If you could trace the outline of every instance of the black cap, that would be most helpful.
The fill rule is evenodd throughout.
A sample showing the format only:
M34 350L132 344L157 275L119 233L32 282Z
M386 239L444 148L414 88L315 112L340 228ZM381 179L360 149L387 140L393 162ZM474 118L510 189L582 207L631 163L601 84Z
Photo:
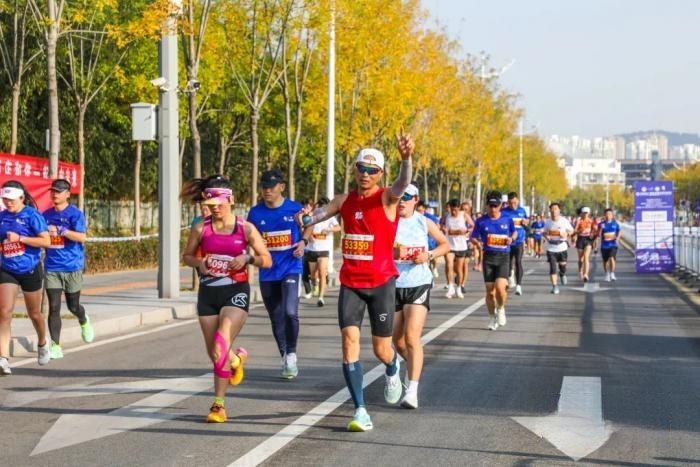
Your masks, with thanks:
M280 183L285 183L284 177L280 171L276 169L272 169L264 172L261 177L261 184L263 188L271 188Z
M57 179L52 182L50 190L52 191L61 192L69 191L71 187L71 183L64 179Z
M498 191L494 190L487 193L487 205L492 206L500 206L502 201L501 202L502 197L501 193Z

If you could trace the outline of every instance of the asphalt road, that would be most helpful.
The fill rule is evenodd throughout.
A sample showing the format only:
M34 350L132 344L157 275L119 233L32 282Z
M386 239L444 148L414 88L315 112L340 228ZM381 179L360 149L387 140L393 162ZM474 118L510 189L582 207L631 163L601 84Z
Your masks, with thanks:
M481 275L472 271L465 300L446 300L441 284L435 287L426 332L434 331L426 348L425 370L420 385L420 408L412 412L383 402L383 375L366 387L365 396L375 429L367 433L346 433L345 426L353 412L351 402L333 405L344 400L337 321L335 291L322 309L309 302L302 305L299 356L300 376L292 382L279 379L280 364L264 308L254 307L238 342L251 353L243 385L230 389L227 404L229 423L215 425L203 423L212 397L207 360L196 321L183 321L74 351L42 368L33 363L16 368L12 377L0 379L0 464L11 466L61 465L168 466L227 466L240 459L265 465L568 465L578 456L583 465L700 465L700 310L660 277L633 275L630 254L621 250L617 283L605 283L596 260L597 289L572 278L557 297L549 293L546 263L527 258L523 297L509 296L507 327L488 332L485 308L474 305L484 296ZM363 329L362 358L366 374L377 365L368 343L368 326ZM590 437L601 436L600 445L584 456L574 454ZM525 426L534 419L551 433L542 438ZM466 316L437 333L436 329L461 313ZM554 439L572 426L579 427L565 440ZM561 418L567 406L575 411L575 417ZM561 387L566 377L573 385Z

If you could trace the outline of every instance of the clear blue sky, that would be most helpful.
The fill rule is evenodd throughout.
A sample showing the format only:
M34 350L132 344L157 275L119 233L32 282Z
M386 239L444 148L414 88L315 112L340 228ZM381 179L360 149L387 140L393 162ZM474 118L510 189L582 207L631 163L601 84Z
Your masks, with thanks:
M698 33L700 25L700 0L420 0L431 15L428 24L431 28L445 27L450 37L459 41L465 53L476 55L482 50L491 56L493 65L498 68L515 58L515 64L501 78L502 85L510 92L520 94L519 104L526 109L528 122L540 123L540 134L603 136L639 130L659 129L695 133L700 132L700 44Z

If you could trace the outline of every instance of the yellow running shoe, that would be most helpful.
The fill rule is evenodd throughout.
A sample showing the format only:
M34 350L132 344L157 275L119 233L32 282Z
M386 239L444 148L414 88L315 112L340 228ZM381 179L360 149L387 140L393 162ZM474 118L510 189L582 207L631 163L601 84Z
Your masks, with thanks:
M207 423L223 423L227 421L227 417L225 409L221 404L214 403L210 409L210 411L207 417Z
M236 349L235 355L239 358L236 363L232 362L231 367L232 374L228 382L232 385L239 385L243 381L244 377L244 365L248 357L248 353L245 348L240 347Z

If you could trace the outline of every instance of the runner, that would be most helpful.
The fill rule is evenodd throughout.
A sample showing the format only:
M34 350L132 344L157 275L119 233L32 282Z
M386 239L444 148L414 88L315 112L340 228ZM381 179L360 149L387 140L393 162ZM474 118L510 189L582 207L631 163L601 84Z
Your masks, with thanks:
M463 267L467 257L468 251L468 242L467 233L469 230L465 214L461 209L459 201L456 198L449 201L449 211L445 218L443 230L447 236L450 247L450 251L445 257L445 269L448 288L446 295L448 299L453 298L455 295L460 298L464 297L461 287L464 283Z
M250 294L247 265L269 268L272 263L271 257L260 234L254 226L232 212L233 196L229 181L221 176L212 176L205 179L195 179L183 185L181 198L200 202L211 207L211 216L196 224L191 230L183 256L183 262L201 273L197 304L197 310L207 352L213 364L215 397L207 418L209 423L222 423L226 421L225 396L228 385L239 385L244 376L244 365L248 355L243 347L232 351L233 344L247 319ZM247 247L253 248L254 256L246 252ZM197 255L200 248L203 256Z
M471 235L471 241L483 251L483 274L486 292L486 303L490 318L488 329L496 331L498 327L507 325L505 309L507 294L506 290L510 266L510 246L517 239L518 235L512 218L501 213L501 195L500 191L492 190L486 196L488 208L487 214L478 219Z
M431 220L434 224L439 226L440 220L438 217L428 211L428 206L424 200L419 200L416 206L416 210L427 218ZM434 258L429 261L429 266L434 278L437 279L439 275L437 264L437 260L438 259ZM437 242L430 233L428 236L428 248L433 251L437 246Z
M621 234L621 229L619 224L614 218L612 209L608 207L605 211L605 216L604 221L599 225L600 233L600 246L606 282L616 281L615 271L616 267L616 256L618 248L618 240Z
M69 203L70 193L70 182L64 179L59 179L52 182L50 191L53 207L44 211L43 216L47 223L51 244L47 249L44 262L45 272L45 287L48 299L49 314L48 321L51 339L50 354L51 359L64 358L60 342L62 324L61 315L61 292L65 294L66 304L70 312L77 317L81 328L81 338L85 343L93 342L94 332L84 308L80 303L80 296L83 282L84 254L84 244L86 236L86 225L83 213L76 207Z
M342 242L343 263L340 272L341 285L338 306L339 323L342 335L343 373L356 410L347 427L348 431L366 431L372 429L372 422L364 403L362 366L359 360L360 352L360 329L366 308L369 312L374 354L386 365L384 398L390 405L400 401L402 393L397 355L392 346L392 334L395 309L395 281L398 274L393 261L393 245L399 220L397 205L410 182L412 173L411 161L414 145L410 135L402 133L397 137L398 147L402 160L397 179L388 190L378 185L384 171L384 155L378 150L371 148L361 150L356 158L355 173L357 188L347 194L337 195L325 209L319 210L310 216L302 211L298 217L306 227L341 213L344 234ZM311 227L304 230L305 239L311 235Z
M557 266L559 271L559 275L562 285L567 285L566 267L568 255L568 238L573 234L574 230L567 218L560 215L560 206L558 202L554 202L549 205L550 213L550 218L546 220L543 230L544 230L543 237L547 242L546 251L550 269L550 278L552 286L551 294L560 294L557 279Z
M312 286L311 279L309 259L309 254L308 256L309 248L306 244L302 261L302 283L304 291L303 298L307 299L311 299L314 295L314 291ZM312 199L308 199L304 201L304 209L310 211L314 209L314 203ZM318 292L316 290L316 297Z
M523 225L528 222L527 213L525 209L519 205L519 200L516 192L510 192L507 196L508 207L501 210L502 215L512 218L517 232L517 238L510 246L510 263L509 288L515 288L515 295L522 295L522 280L524 272L522 262L525 244L525 230Z
M46 337L46 324L41 313L42 287L42 270L40 260L41 249L50 246L50 240L46 222L39 212L35 209L35 202L22 184L14 179L3 183L0 194L6 209L0 213L0 239L2 239L2 262L0 270L0 376L11 375L9 362L11 331L11 323L18 287L22 290L27 313L37 333L38 355L38 363L43 366L50 362L49 347Z
M473 255L473 244L468 240L474 227L474 220L471 200L466 200L461 203L461 209L464 214L467 225L467 231L466 235L467 243L467 254L463 263L462 270L462 284L459 286L462 294L466 293L465 285L468 281L469 263L470 259Z
M541 258L543 251L543 237L544 227L545 223L541 215L538 214L535 219L531 226L534 243L534 250L536 258Z
M299 330L298 308L300 296L300 285L304 247L308 244L308 240L302 241L300 230L295 221L295 214L304 207L300 204L283 197L282 193L286 187L283 175L279 170L273 169L264 172L261 177L262 201L249 211L248 219L260 232L273 258L273 268L259 271L259 279L261 294L271 322L272 330L282 361L281 378L292 379L298 375L297 356L297 342Z
M395 263L400 275L396 282L396 314L394 319L393 340L395 347L407 364L405 380L406 392L400 404L405 408L414 409L418 407L418 386L423 364L423 348L421 342L422 331L430 308L430 292L433 278L428 265L430 260L443 255L449 251L449 243L437 225L415 209L419 196L419 188L414 184L410 184L400 200L398 210L400 218L395 241L394 254ZM430 235L435 239L437 246L430 249L428 238Z
M324 298L327 286L329 254L332 247L333 234L341 230L340 226L335 217L332 217L313 226L313 232L308 245L307 253L310 270L310 275L313 286L314 295L318 297L317 306L321 307L325 305ZM316 205L317 209L327 206L330 201L327 197L321 197Z
M590 255L593 244L593 222L590 215L590 207L583 207L581 210L581 216L578 218L574 227L576 242L576 246L578 254L578 268L579 276L584 282L588 282L589 278L590 262Z

